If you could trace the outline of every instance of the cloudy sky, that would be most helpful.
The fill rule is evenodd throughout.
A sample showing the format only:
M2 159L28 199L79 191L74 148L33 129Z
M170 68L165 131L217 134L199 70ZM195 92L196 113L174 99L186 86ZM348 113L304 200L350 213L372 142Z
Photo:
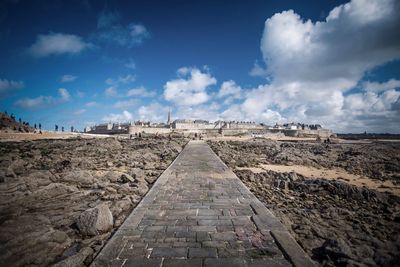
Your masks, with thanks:
M75 1L1 0L0 5L0 108L32 123L40 123L50 130L56 124L81 129L85 126L108 121L130 121L137 120L166 121L168 109L172 109L172 118L242 120L262 122L270 125L281 122L319 123L338 132L400 132L400 0L304 1L268 1L264 0L244 1L185 1L181 0L161 1L104 1L98 0Z

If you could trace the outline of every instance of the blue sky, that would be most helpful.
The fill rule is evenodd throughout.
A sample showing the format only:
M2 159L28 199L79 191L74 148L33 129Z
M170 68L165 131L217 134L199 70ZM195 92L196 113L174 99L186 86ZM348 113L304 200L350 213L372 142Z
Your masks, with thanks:
M210 120L246 120L262 122L272 125L278 122L292 122L319 123L340 132L400 132L400 41L398 35L400 25L398 0L316 1L10 1L3 0L0 5L0 108L33 123L40 123L50 130L56 124L81 129L85 126L108 121L129 121L138 120L165 121L170 108L174 118L202 118Z

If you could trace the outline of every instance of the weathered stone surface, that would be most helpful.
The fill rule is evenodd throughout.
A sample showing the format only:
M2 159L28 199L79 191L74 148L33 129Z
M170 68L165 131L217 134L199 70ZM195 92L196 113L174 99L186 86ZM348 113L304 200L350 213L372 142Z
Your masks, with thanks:
M103 247L111 232L93 236L83 235L77 227L77 221L81 213L89 208L93 208L102 203L107 203L114 218L113 230L121 225L129 213L149 190L147 176L151 176L152 182L172 162L188 139L178 137L171 139L164 137L154 137L131 140L112 138L80 138L39 140L23 142L1 142L0 151L0 266L46 266L76 254L78 248L90 247L94 252L87 257L85 264L89 264L93 256ZM143 155L147 154L146 159L155 160L152 170L145 170ZM113 163L108 168L107 162ZM120 262L116 259L112 264Z
M92 208L88 209L82 213L79 217L77 221L77 225L79 229L82 234L90 236L97 235L108 231L112 228L113 224L113 217L111 212L107 205L102 204Z

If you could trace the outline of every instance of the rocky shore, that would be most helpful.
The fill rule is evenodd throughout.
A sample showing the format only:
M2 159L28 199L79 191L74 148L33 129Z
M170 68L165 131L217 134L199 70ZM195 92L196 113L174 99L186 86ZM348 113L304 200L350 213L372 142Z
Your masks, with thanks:
M126 217L146 193L159 176L178 154L186 143L186 139L176 137L172 139L159 137L130 140L118 140L113 138L99 139L83 139L77 138L60 140L44 140L0 143L0 266L83 266L89 264L111 235L122 223Z
M302 165L329 168L342 168L352 173L365 175L371 179L390 180L397 184L399 183L400 163L400 143L342 144L327 145L315 143L291 143L261 140L243 142L208 142L213 149L250 189L286 226L292 233L298 242L311 257L322 266L400 266L400 200L399 196L352 185L342 181L328 180L315 177L305 177L295 172L283 173L268 170L256 173L250 170L236 167L255 167L264 163L273 164Z

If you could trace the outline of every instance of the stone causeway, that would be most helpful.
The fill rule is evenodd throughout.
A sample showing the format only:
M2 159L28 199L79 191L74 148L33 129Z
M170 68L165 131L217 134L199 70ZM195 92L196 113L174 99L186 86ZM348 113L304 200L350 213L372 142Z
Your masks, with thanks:
M91 266L188 266L192 267L209 266L315 266L312 261L278 220L249 190L240 180L221 160L204 141L190 141L174 161L161 175L148 193L137 206L96 257Z

